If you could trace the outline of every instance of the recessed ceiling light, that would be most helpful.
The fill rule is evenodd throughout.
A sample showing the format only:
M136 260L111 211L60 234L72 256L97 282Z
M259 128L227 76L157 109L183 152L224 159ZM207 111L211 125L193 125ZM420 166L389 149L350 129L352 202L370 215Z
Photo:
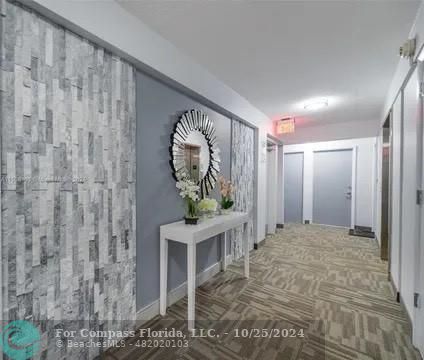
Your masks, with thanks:
M305 102L304 109L309 110L317 110L328 106L328 100L326 99L321 99L317 100L313 100L306 103Z

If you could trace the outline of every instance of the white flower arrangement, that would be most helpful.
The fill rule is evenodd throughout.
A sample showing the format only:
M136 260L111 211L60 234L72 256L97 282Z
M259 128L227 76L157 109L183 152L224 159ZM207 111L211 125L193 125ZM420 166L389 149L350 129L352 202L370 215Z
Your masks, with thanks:
M211 198L205 198L201 200L200 201L198 206L200 211L207 212L215 212L217 209L218 204L216 200Z
M191 180L187 178L183 178L176 183L176 187L180 190L179 195L185 200L186 204L186 214L185 218L187 223L188 219L194 219L193 223L197 223L198 216L197 215L198 210L197 207L197 202L199 199L199 195L200 187L195 183Z
M199 200L199 196L198 194L200 190L200 187L193 182L193 181L186 178L180 180L176 183L176 187L180 190L179 195L184 199L188 198L194 201L198 201Z

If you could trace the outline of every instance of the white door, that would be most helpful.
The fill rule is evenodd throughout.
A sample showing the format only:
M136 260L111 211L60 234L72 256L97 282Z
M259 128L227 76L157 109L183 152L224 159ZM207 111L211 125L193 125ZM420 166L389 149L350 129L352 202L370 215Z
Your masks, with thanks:
M424 303L423 299L424 293L424 213L423 206L422 203L418 210L419 212L418 220L419 234L417 238L417 245L416 270L417 274L415 286L416 291L421 297L418 306L415 310L414 318L415 328L413 334L413 340L414 344L420 351L422 356L424 353ZM424 119L424 106L423 95L418 95L418 135L418 155L417 178L418 184L420 184L420 189L424 189L424 178L423 174L424 164L424 150L423 146L424 142L424 131L423 127ZM418 77L423 84L424 82L424 63L420 63L420 74Z
M391 246L390 257L390 272L397 291L400 289L400 275L401 227L401 212L402 194L401 190L402 178L401 156L402 152L402 133L403 129L402 118L402 93L400 93L393 106L392 119L392 175L391 182L392 186L391 199L391 237L390 242Z
M402 161L403 165L402 188L402 208L401 243L400 294L414 326L416 325L414 313L414 299L416 275L416 265L417 243L419 219L418 217L419 207L416 201L419 172L417 168L418 162L418 140L419 106L418 79L417 70L415 70L404 89L403 139L402 140L403 148Z

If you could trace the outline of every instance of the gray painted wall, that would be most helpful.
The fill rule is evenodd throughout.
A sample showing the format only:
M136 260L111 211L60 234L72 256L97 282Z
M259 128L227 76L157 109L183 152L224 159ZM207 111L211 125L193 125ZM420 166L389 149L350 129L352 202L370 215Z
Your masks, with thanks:
M202 110L208 114L210 119L214 122L221 152L221 174L228 178L230 177L231 135L231 120L214 111L160 82L142 73L137 73L137 287L137 310L159 298L159 226L174 221L181 220L184 214L184 205L177 192L169 163L170 157L168 148L170 144L170 136L179 115L188 110L194 108ZM169 248L168 289L173 289L186 281L186 249L184 245L171 242ZM218 262L220 251L219 243L215 238L202 243L198 248L197 257L197 270L200 271ZM214 197L218 197L217 192Z

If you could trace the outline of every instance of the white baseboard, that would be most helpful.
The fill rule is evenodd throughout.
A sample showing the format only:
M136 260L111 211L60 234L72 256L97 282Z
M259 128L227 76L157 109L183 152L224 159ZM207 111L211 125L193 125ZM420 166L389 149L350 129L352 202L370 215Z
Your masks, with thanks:
M138 326L150 320L159 314L160 305L159 298L144 307L137 312L136 317ZM215 275L220 272L221 268L221 260L207 268L197 275L196 280L196 286L203 284ZM187 295L187 281L177 287L168 292L168 299L167 303L169 307ZM227 265L232 264L232 255L227 255Z
M266 238L265 238L261 239L261 240L257 242L257 244L261 244L264 240L265 241Z

